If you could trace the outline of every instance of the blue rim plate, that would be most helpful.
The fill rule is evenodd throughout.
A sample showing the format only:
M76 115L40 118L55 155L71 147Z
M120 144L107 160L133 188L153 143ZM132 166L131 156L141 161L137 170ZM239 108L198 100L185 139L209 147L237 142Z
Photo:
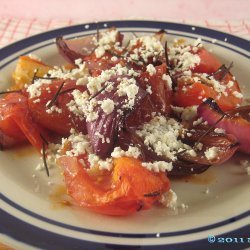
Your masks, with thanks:
M49 187L42 173L35 173L34 164L40 161L36 155L27 153L22 156L13 150L9 152L1 152L0 176L1 180L0 189L0 240L18 249L154 249L209 249L213 248L226 249L230 248L242 249L248 246L247 239L250 235L249 222L249 201L247 200L250 195L249 177L238 163L240 159L247 159L244 155L237 155L234 159L220 167L212 167L204 176L208 179L214 176L210 182L187 182L173 181L173 188L177 193L181 203L189 204L189 209L179 209L178 214L160 209L143 212L128 218L114 218L92 214L88 211L75 208L67 208L51 209L51 202L48 197L53 187ZM233 60L236 65L233 72L237 77L242 86L247 85L246 79L250 79L246 66L249 61L249 41L229 34L197 26L165 22L130 20L132 21L111 21L78 25L54 30L30 37L10 45L0 50L0 82L3 87L7 86L17 59L20 55L32 53L37 54L44 60L53 64L61 60L57 55L54 40L57 36L64 36L68 38L79 37L95 33L97 28L102 29L114 26L128 36L133 32L140 34L147 33L152 33L161 29L165 29L171 41L179 36L191 41L200 36L204 42L206 47L212 50L226 63ZM208 242L208 235L215 235L215 242ZM243 238L243 242L236 243L234 238ZM34 191L34 185L39 185L40 191ZM209 188L210 192L208 195L204 194L204 190ZM218 243L219 239L230 239L222 243ZM248 88L244 88L245 94L250 95ZM58 170L53 170L55 178Z

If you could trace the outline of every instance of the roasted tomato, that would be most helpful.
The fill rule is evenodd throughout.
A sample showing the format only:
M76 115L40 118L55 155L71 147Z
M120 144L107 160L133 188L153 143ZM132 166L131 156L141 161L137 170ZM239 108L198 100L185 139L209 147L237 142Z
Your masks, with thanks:
M115 160L114 163L114 168L112 172L101 172L101 174L92 174L85 169L79 162L76 157L72 157L62 156L59 160L59 164L62 168L64 173L65 181L69 194L71 195L78 205L85 207L102 214L119 216L132 214L137 211L151 208L156 201L160 199L161 195L169 190L169 181L164 173L154 173L142 167L140 161L132 158L123 157Z
M71 128L75 128L79 131L86 132L86 127L85 120L81 120L76 116L70 112L67 105L73 98L71 93L74 89L85 90L85 87L76 85L76 81L72 80L53 80L53 83L49 84L43 84L41 88L41 95L38 97L29 98L28 103L29 109L34 121L46 128L56 133L63 135L68 135ZM49 109L48 105L53 99L58 94L59 94L55 101L53 105ZM62 87L59 93L58 91L61 85Z
M143 89L148 91L148 95L144 99L141 106L140 104L131 114L127 119L127 126L137 126L145 122L149 121L152 117L152 112L160 113L167 116L170 112L170 106L172 102L173 95L171 83L171 80L169 76L167 76L167 67L165 63L155 67L157 73L151 75L146 71L142 73L138 80L139 84Z
M174 102L177 106L188 107L186 106L199 105L205 98L212 98L216 100L221 109L225 111L230 110L241 104L242 100L242 95L238 83L235 79L231 73L227 73L222 80L217 80L215 76L211 78L205 76L201 74L194 74L190 77L179 77L177 80L177 89L174 95Z
M34 121L28 108L28 103L27 98L23 95L19 93L11 93L6 95L3 99L0 100L0 129L4 136L0 138L4 141L0 142L4 147L8 147L13 145L14 144L19 144L25 141L26 139L40 152L43 145L43 139L41 138L41 134L44 138L48 138L46 131L36 123ZM8 145L8 141L11 144L11 145Z
M214 55L204 48L199 48L195 54L197 54L200 58L200 63L195 66L191 71L195 73L204 73L211 74L213 73L222 65L219 59Z

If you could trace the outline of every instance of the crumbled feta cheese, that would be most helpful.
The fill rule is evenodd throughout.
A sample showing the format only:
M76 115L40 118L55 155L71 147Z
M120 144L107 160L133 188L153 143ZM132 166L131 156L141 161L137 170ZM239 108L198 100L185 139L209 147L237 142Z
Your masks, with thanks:
M145 144L149 149L153 149L157 155L162 155L173 161L177 159L175 154L180 150L187 149L191 149L191 147L184 143L180 140L178 138L183 130L183 126L175 120L171 118L167 119L166 117L160 116L156 116L149 122L144 124L141 128L136 131L137 135L143 139Z
M160 41L154 36L142 36L144 37L136 38L130 40L129 49L130 49L138 43L142 45L138 48L137 47L133 49L132 53L128 56L133 60L134 60L138 61L140 58L140 57L144 60L142 61L148 62L148 58L152 57L155 58L159 56L162 56L164 52L164 49ZM139 61L138 63L139 64L143 63Z
M27 91L29 94L29 98L39 97L41 94L41 88L43 84L51 84L51 80L43 79L36 79L34 83L28 86Z
M106 99L101 102L101 107L103 111L107 114L109 114L113 112L114 108L114 104L113 100L109 99Z
M34 54L31 53L27 55L29 56L29 57L34 60L41 62L41 58Z
M147 85L146 91L150 94L154 93L152 91L152 89L150 85Z
M202 123L203 121L203 119L201 118L199 118L193 122L193 125L196 126Z
M140 155L141 154L139 149L136 147L129 146L128 150L126 151L123 150L119 147L115 147L112 153L111 154L112 157L115 158L119 158L124 156L128 157L132 157L137 159Z
M233 94L235 97L240 99L244 97L243 96L240 92L236 91L234 91Z
M224 134L225 134L225 130L221 128L215 128L214 131L215 133Z
M162 195L159 201L161 204L168 208L175 210L177 206L177 196L175 192L171 189L170 190Z
M227 84L227 87L230 88L234 85L234 82L230 80Z
M193 68L200 63L200 58L197 54L193 54L191 50L191 46L174 46L169 48L169 60L173 61L175 64L176 65L174 71L180 71L178 70L184 71Z
M249 176L250 174L250 167L246 167L246 171Z
M155 68L152 64L148 64L146 68L146 71L150 74L148 75L153 76L155 73L156 75L156 69Z
M240 165L244 167L246 167L248 164L249 163L248 160L240 160Z
M142 165L144 167L151 171L156 172L164 172L168 171L168 172L172 170L173 168L172 162L160 161L154 161L153 163L149 162L143 162Z
M208 187L204 190L204 194L208 195L210 193L210 189Z
M170 75L163 74L162 79L162 80L166 81L166 83L169 89L172 90L172 80L170 76Z
M62 138L62 145L64 145L66 143L70 143L71 148L69 150L65 152L65 155L70 156L78 156L82 154L91 153L91 148L89 140L87 136L81 133L76 133L76 131L72 130L71 131L71 135L67 138Z
M88 156L88 160L90 164L90 168L98 167L101 170L111 170L113 166L113 163L111 158L110 158L103 160L99 158L100 157L94 154L89 154Z
M208 160L212 160L216 158L218 156L219 148L217 147L210 147L212 148L207 149L204 154L205 154L205 156Z
M189 121L196 117L197 115L197 110L198 106L194 105L195 106L190 106L183 109L183 111L181 115L181 119L184 121Z
M100 46L95 49L95 54L97 58L101 58L105 53L105 51L104 47Z

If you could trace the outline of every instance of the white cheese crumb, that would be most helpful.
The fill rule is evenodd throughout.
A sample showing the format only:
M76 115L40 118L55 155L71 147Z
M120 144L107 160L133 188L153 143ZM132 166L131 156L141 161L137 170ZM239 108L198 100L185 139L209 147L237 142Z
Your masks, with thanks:
M27 55L29 56L29 57L34 60L41 62L41 58L34 54L31 53Z
M246 167L248 164L249 163L248 160L240 160L240 165L244 167Z
M205 154L205 156L208 160L212 160L216 158L218 154L219 150L219 148L217 147L212 147L208 149L207 149L204 154Z
M164 172L168 171L168 172L172 170L173 168L172 162L168 162L170 163L163 161L156 161L152 163L148 162L144 162L143 161L142 166L147 168L149 170L155 172Z
M234 85L234 82L230 80L227 84L227 87L230 88Z
M123 150L119 147L115 147L112 153L111 154L112 157L115 158L119 158L124 156L128 157L132 157L137 159L140 155L141 154L139 149L136 147L129 146L128 150L126 151Z
M114 104L113 100L109 99L106 99L101 102L101 107L103 111L107 114L109 114L113 112L115 104L114 106Z
M204 121L203 120L202 118L198 118L197 120L193 122L194 127L195 126L200 124Z
M183 209L188 209L189 206L186 204L183 203L179 206Z
M224 134L225 134L225 130L221 128L215 128L214 131L215 133Z
M189 121L197 116L197 110L198 106L194 105L195 106L191 106L184 108L184 109L181 115L181 119L185 121Z
M69 142L71 146L71 149L65 152L67 153L64 153L68 156L78 156L82 154L91 153L91 148L89 140L87 136L81 133L76 133L77 132L72 129L71 131L71 135L67 138L62 138L62 145Z
M144 124L141 128L136 131L137 135L141 137L148 148L153 150L157 155L161 155L166 157L174 161L176 160L176 153L180 150L187 149L191 149L191 147L184 143L180 140L178 138L183 130L183 126L175 120L171 118L169 119L163 116L156 116L149 122Z
M150 85L147 85L146 91L150 94L152 94L153 93Z
M93 154L89 154L88 156L88 160L90 164L90 168L97 167L101 170L108 170L110 171L112 169L113 165L112 159L110 158L109 158L105 160L101 160L98 155Z
M162 80L166 81L166 83L169 89L172 90L172 80L170 76L165 74L163 74L162 79Z
M156 74L156 70L154 66L152 64L148 64L150 65L147 65L146 70L149 74L150 76L154 76L152 75Z
M95 49L95 54L97 58L101 58L105 53L105 51L104 47L100 46Z
M246 167L246 171L249 176L250 174L250 167Z
M177 196L175 192L171 189L170 190L162 195L159 201L162 205L168 208L175 210L177 206Z
M204 190L204 194L208 195L210 193L210 189L208 187Z
M244 97L243 96L240 92L236 91L234 91L233 94L235 97L240 99Z

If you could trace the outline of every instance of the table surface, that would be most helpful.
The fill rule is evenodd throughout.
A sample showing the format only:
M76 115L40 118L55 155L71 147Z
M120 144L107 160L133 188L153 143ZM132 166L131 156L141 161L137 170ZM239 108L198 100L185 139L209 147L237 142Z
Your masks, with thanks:
M221 20L233 20L248 19L250 16L250 0L189 0L191 1L183 0L53 0L47 1L21 0L1 0L1 6L0 15L7 16L12 16L22 18L37 18L43 20L54 18L66 18L79 19L87 21L112 19L135 18L157 19L178 21L187 19L196 20L196 21L205 19L210 20L216 19Z
M169 21L199 25L223 31L246 38L250 38L250 0L194 0L190 1L182 0L53 0L47 1L21 0L1 0L1 5L0 16L1 20L0 25L0 47L29 36L35 34L60 27L81 23L106 20L143 19Z

